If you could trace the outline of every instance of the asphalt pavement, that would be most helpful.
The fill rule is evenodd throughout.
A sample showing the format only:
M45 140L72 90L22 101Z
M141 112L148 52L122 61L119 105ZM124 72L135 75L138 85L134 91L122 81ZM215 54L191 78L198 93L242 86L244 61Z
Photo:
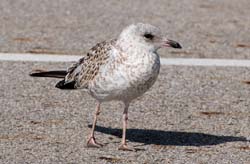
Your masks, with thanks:
M4 163L105 163L250 163L249 153L250 149L249 137L250 133L249 127L250 123L249 98L250 86L246 82L250 74L250 68L197 67L163 66L158 80L151 90L132 104L129 110L128 144L136 148L138 152L125 152L116 150L121 141L122 113L122 105L117 102L110 102L103 105L97 129L97 140L106 145L101 149L86 148L86 137L89 133L95 105L95 101L86 93L82 91L70 91L60 90L53 87L59 79L33 78L27 75L31 68L63 68L70 63L44 63L22 62L0 62L1 70L0 102L1 106L0 121L0 160Z
M169 38L177 41L181 43L183 47L183 51L161 50L162 54L166 57L178 57L221 58L250 59L250 39L248 34L250 33L250 4L249 0L208 0L204 1L196 0L182 0L184 1L169 0L165 1L161 0L129 0L125 1L109 0L76 0L72 1L64 0L0 0L0 52L25 52L38 53L75 54L83 54L96 43L108 39L116 38L124 27L130 24L140 22L150 23L161 28L163 32L167 34Z
M155 85L142 97L132 103L129 109L128 144L136 148L137 152L126 152L117 150L121 140L122 116L122 105L118 102L109 102L103 104L96 132L96 137L99 142L104 143L104 147L99 149L87 148L86 143L93 117L95 102L88 94L80 90L72 91L60 90L54 87L58 79L42 78L31 78L28 74L33 68L52 69L65 69L71 63L27 62L14 62L0 61L0 163L97 163L142 163L146 164L161 163L181 163L185 164L202 163L224 163L245 164L250 163L250 102L249 98L250 88L250 68L244 67L208 67L186 66L162 66L159 77ZM250 31L250 2L246 0L210 0L204 1L192 0L188 1L134 0L121 1L113 0L92 1L40 0L33 1L29 0L0 0L0 52L30 53L37 54L43 53L56 54L82 55L97 42L117 37L124 26L137 22L147 22L158 26L168 34L170 38L180 42L184 49L177 51L169 49L159 51L162 57L250 59L250 40L248 35Z

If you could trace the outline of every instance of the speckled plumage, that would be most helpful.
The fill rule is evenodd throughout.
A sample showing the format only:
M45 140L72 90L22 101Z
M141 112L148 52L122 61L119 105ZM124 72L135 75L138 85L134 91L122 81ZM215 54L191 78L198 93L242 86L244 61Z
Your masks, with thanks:
M75 81L75 88L83 88L88 89L88 86L91 81L95 78L98 73L101 66L107 63L109 56L110 50L112 49L112 45L114 44L116 40L111 40L109 41L105 41L97 44L97 45L90 49L90 50L87 54L87 55L82 58L76 63L75 63L70 67L69 67L67 71L68 73L65 78L65 83L69 83L70 82Z

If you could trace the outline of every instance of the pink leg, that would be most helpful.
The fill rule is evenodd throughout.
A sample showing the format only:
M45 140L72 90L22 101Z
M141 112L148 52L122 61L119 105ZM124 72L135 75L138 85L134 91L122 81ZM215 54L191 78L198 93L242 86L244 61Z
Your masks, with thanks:
M99 101L96 107L95 116L94 114L94 119L91 132L90 136L87 143L87 147L94 147L98 148L104 146L101 144L96 142L94 135L95 128L97 120L97 117L100 113L100 103Z
M127 126L128 114L128 110L129 104L125 104L125 106L123 114L123 129L122 138L122 142L118 149L118 150L133 151L135 150L133 148L129 148L126 143L126 132Z

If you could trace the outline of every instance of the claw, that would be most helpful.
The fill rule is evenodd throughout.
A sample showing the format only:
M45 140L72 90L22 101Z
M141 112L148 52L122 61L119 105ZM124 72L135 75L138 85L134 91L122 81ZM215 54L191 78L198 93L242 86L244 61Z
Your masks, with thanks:
M87 143L87 147L100 148L104 145L103 144L97 143L94 137L90 137Z
M131 148L126 145L127 144L123 144L119 146L118 150L129 151L137 151L133 148Z

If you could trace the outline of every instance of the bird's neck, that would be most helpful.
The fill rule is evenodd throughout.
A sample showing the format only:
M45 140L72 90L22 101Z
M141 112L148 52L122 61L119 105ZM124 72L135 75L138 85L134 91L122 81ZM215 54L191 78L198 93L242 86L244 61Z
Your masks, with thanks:
M139 45L137 44L136 46L132 44L124 44L124 42L121 44L120 45L118 41L115 47L117 51L118 49L118 53L115 53L121 57L121 58L126 59L126 62L131 64L132 63L136 65L140 65L141 64L143 65L154 64L154 63L159 61L159 56L157 52L153 49L149 49L143 45Z
M140 43L131 42L124 40L118 40L115 46L116 46L116 48L125 53L131 54L146 53L156 53L157 50L152 46L147 45Z

